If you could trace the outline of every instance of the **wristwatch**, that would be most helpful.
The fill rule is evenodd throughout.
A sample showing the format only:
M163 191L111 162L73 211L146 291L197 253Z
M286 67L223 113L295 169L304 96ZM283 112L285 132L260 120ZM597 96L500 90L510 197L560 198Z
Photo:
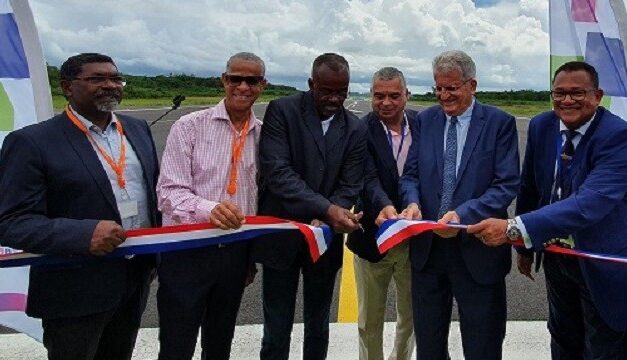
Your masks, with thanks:
M508 219L507 221L506 236L510 241L514 241L519 239L522 238L522 233L518 227L518 225L515 219Z

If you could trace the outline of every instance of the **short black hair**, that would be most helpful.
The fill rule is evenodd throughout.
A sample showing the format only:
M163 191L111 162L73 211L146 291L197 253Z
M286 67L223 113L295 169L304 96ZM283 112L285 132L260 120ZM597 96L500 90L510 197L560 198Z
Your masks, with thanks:
M71 80L77 77L81 73L83 65L91 63L110 63L117 67L111 57L102 54L96 53L83 53L69 57L61 66L59 76L61 80Z
M312 70L311 77L314 78L319 68L323 65L325 65L335 72L343 70L349 71L349 65L347 61L343 56L333 53L325 53L318 56L314 61L312 66Z
M562 65L556 70L554 74L553 81L554 82L557 75L561 72L565 72L584 71L588 73L593 83L593 85L597 90L599 87L599 77L597 72L595 68L591 65L583 61L570 61L572 62L567 62Z

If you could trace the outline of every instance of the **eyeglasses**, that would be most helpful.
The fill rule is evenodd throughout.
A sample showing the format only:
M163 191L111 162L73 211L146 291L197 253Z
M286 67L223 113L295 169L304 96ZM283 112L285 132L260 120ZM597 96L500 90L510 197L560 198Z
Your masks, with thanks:
M565 100L567 96L570 96L571 100L576 101L580 101L586 98L587 93L598 91L595 89L584 89L580 90L576 90L568 92L563 91L559 90L554 90L550 92L552 99L556 101L561 101Z
M244 81L249 86L257 86L264 81L264 76L248 76L232 75L224 73L224 76L229 85L234 87L238 86Z
M117 76L96 76L80 77L76 77L72 79L75 80L80 80L85 81L93 85L102 85L106 83L108 81L110 81L118 85L124 86L126 85L126 81L124 77L119 75Z
M348 89L335 90L323 89L325 88L321 89L316 89L317 92L321 98L328 98L333 97L346 98L348 95Z
M446 92L451 93L456 92L464 85L468 82L472 80L472 78L471 78L461 82L463 83L459 85L447 86L432 86L432 89L434 93L441 93Z

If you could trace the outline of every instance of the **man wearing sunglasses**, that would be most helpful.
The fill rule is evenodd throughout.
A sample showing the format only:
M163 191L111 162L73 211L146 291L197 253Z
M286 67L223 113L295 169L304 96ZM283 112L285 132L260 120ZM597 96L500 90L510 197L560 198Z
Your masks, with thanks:
M102 255L110 253L125 240L125 229L161 226L160 215L157 210L155 189L158 173L158 160L149 128L145 121L112 113L122 99L124 80L111 58L102 54L87 53L69 57L60 68L61 89L69 104L62 113L46 121L12 132L4 141L0 161L0 237L3 245L35 253L71 257L76 260L68 264L31 267L27 315L41 319L44 331L43 340L49 359L131 359L137 333L154 272L155 257L151 255L102 259Z
M439 105L424 110L418 116L418 135L414 137L399 186L403 204L406 208L401 215L407 218L421 218L446 223L472 224L490 217L507 218L507 208L515 197L519 182L519 163L516 125L513 117L496 108L479 103L474 96L477 85L475 63L467 54L461 51L448 51L437 56L433 61L435 92ZM511 266L511 246L488 247L471 235L455 230L441 230L411 238L410 253L412 268L412 290L414 322L418 359L443 360L448 358L447 343L454 297L458 306L464 359L501 359L506 320L505 277Z
M363 185L364 166L363 161L366 154L366 125L342 106L349 92L349 66L343 56L327 53L314 59L308 91L270 102L265 115L259 148L261 172L259 209L261 214L275 216L306 223L318 223L322 221L329 225L336 233L328 249L314 265L311 260L305 241L295 233L270 235L255 242L255 258L263 264L263 291L264 331L260 359L288 359L299 275L303 274L304 313L304 336L303 359L310 360L326 358L329 338L329 316L336 275L342 263L343 234L359 229L359 216L350 212Z
M245 223L244 215L255 215L257 211L257 149L261 123L255 116L252 106L266 86L264 61L254 54L243 51L230 57L221 78L226 97L214 107L188 114L180 118L171 128L162 159L162 169L157 188L159 207L164 216L164 224L171 225L209 222L222 229L238 229ZM202 327L201 345L204 359L229 359L238 310L245 286L252 281L254 270L249 259L249 247L246 241L162 254L159 270L159 288L157 296L160 326L160 348L159 359L191 359L194 353L198 331Z
M562 64L554 74L552 97L554 110L538 115L531 120L528 133L528 142L522 172L522 183L518 197L516 213L520 215L511 220L490 219L468 228L469 232L478 233L489 246L497 246L510 240L523 241L528 252L520 251L518 255L518 268L522 274L531 277L532 251L538 252L538 262L542 259L540 251L549 243L585 251L627 257L627 229L625 220L627 212L627 123L600 105L604 92L599 86L599 75L594 67L584 62L575 61ZM624 345L627 340L627 266L606 261L579 259L575 257L545 252L543 261L549 306L548 328L551 334L552 359L627 359Z

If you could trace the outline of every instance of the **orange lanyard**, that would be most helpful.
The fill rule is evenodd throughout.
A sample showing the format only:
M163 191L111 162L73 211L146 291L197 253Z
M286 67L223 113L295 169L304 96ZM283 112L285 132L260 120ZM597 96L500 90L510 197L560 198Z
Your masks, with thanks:
M87 137L92 144L98 151L116 175L118 184L121 189L125 189L126 182L124 175L126 165L125 160L126 147L125 145L123 128L122 123L118 121L116 126L120 139L120 155L117 163L113 160L112 156L108 154L105 150L101 148L90 133L86 126L83 124L67 106L64 111L74 125L78 127Z
M242 151L245 145L247 136L249 129L249 118L244 124L244 126L239 136L234 139L232 145L232 154L230 170L227 192L230 195L234 195L237 190L237 177L238 163L240 162L242 155Z

